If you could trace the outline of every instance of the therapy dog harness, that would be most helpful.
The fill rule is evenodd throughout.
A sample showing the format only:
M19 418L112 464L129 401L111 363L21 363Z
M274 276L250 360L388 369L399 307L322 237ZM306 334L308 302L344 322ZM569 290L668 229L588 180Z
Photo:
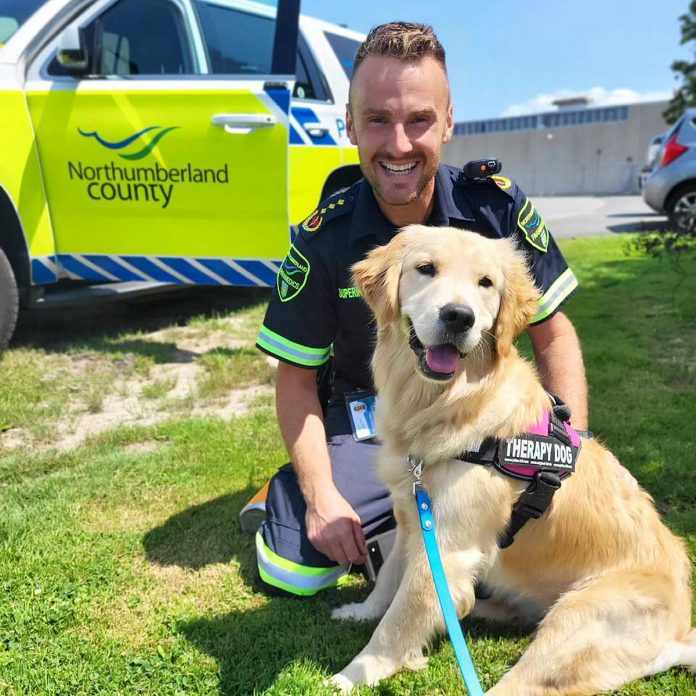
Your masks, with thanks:
M561 487L561 481L573 472L581 444L580 435L570 425L570 408L556 396L549 394L553 409L544 413L540 421L531 427L525 434L511 438L486 438L478 451L470 451L457 456L459 460L493 467L502 474L519 480L530 481L529 485L514 505L510 522L499 539L499 547L506 548L512 544L515 536L529 519L539 519L551 503L554 494Z
M509 524L499 540L500 548L506 548L513 543L515 535L529 519L539 519L549 506L563 479L573 472L580 447L580 435L570 425L570 409L558 398L549 394L553 409L544 413L541 420L522 435L503 439L487 438L478 451L461 454L455 458L464 461L493 467L503 474L530 483L515 504ZM418 510L425 547L433 579L445 622L466 689L470 696L483 696L483 691L461 627L454 603L450 594L435 534L435 525L430 498L421 481L423 461L408 455L407 464L414 477L413 490Z

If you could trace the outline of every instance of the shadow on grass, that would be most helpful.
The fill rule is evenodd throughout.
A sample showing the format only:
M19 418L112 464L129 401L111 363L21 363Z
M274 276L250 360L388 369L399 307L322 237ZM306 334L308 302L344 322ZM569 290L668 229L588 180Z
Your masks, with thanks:
M21 314L11 347L15 348L24 347L38 348L50 352L63 352L69 349L86 347L109 354L127 351L162 361L175 350L172 346L156 346L146 341L118 341L119 336L128 333L157 330L186 325L195 317L211 317L236 311L267 302L270 292L269 288L204 287L179 289L175 291L128 300L124 298L115 302L101 302L83 306L54 306L27 311Z
M250 584L255 576L255 556L253 535L241 532L239 525L239 511L257 490L248 486L243 490L219 497L188 509L170 518L162 525L148 532L142 540L148 561L163 566L175 566L196 570L211 564L229 563L234 557L240 562L242 578Z
M343 668L369 640L376 624L337 623L330 619L331 609L344 603L363 600L370 590L366 587L351 587L338 590L328 590L312 598L263 598L263 607L246 597L240 609L221 616L202 618L179 625L179 631L197 648L215 659L220 669L220 695L239 696L271 688L289 670L297 670L290 678L294 682L305 678L304 664L331 674ZM163 524L146 534L143 542L148 561L163 566L176 566L196 570L210 564L237 561L246 588L256 587L256 564L253 537L239 530L238 517L241 508L256 490L250 486L243 490L219 497L173 516ZM473 620L466 622L465 628L472 637L517 638L527 632ZM237 603L231 597L230 605Z
M368 588L351 588L339 590L330 590L310 599L270 598L262 608L242 609L220 617L198 619L178 626L184 636L198 649L214 658L220 669L220 695L231 696L263 692L285 680L295 685L291 693L303 693L300 684L306 680L304 693L315 693L319 688L318 680L308 684L307 669L319 670L328 675L338 672L366 645L376 625L375 621L365 624L331 621L330 614L332 609L347 602L363 600L367 596ZM464 621L464 630L473 639L516 639L528 635L529 631L496 625L476 620ZM442 641L437 641L433 647L433 653L439 650Z

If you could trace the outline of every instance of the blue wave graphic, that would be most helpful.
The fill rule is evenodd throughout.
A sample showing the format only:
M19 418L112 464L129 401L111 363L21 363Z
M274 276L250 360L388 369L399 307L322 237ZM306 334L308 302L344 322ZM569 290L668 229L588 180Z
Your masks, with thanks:
M99 135L97 131L87 132L78 127L78 131L84 138L94 138L99 144L108 149L113 150L122 150L130 145L134 143L148 133L154 131L159 131L155 136L138 151L129 153L123 153L119 152L118 156L127 160L138 160L143 158L151 152L165 135L178 128L178 126L165 128L158 126L152 126L146 128L123 140L114 142L106 140Z
M100 144L109 149L116 150L124 148L137 140L146 133L160 128L160 126L151 126L121 141L114 142L110 142L102 138L97 131L88 132L84 131L80 128L78 128L78 132L84 137L94 137Z

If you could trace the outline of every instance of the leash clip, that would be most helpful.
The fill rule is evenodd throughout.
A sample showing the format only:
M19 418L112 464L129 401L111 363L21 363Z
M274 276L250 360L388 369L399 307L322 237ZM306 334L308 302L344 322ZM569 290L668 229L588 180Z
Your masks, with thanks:
M406 456L407 468L414 476L414 481L412 485L413 494L415 495L417 487L422 487L422 474L423 460L420 458L416 458L409 454Z

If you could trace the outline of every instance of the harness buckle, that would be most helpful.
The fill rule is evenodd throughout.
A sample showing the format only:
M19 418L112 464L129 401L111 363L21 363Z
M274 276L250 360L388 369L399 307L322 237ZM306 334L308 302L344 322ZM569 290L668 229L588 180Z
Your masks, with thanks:
M549 506L555 493L561 486L561 481L559 476L555 472L542 470L538 472L530 485L522 494L513 507L513 511L523 514L529 518L537 519L542 516L545 511Z
M537 472L533 480L514 505L510 522L499 541L499 545L502 550L513 543L515 534L520 530L529 519L539 519L551 504L554 495L561 487L560 477L555 472L544 470Z

